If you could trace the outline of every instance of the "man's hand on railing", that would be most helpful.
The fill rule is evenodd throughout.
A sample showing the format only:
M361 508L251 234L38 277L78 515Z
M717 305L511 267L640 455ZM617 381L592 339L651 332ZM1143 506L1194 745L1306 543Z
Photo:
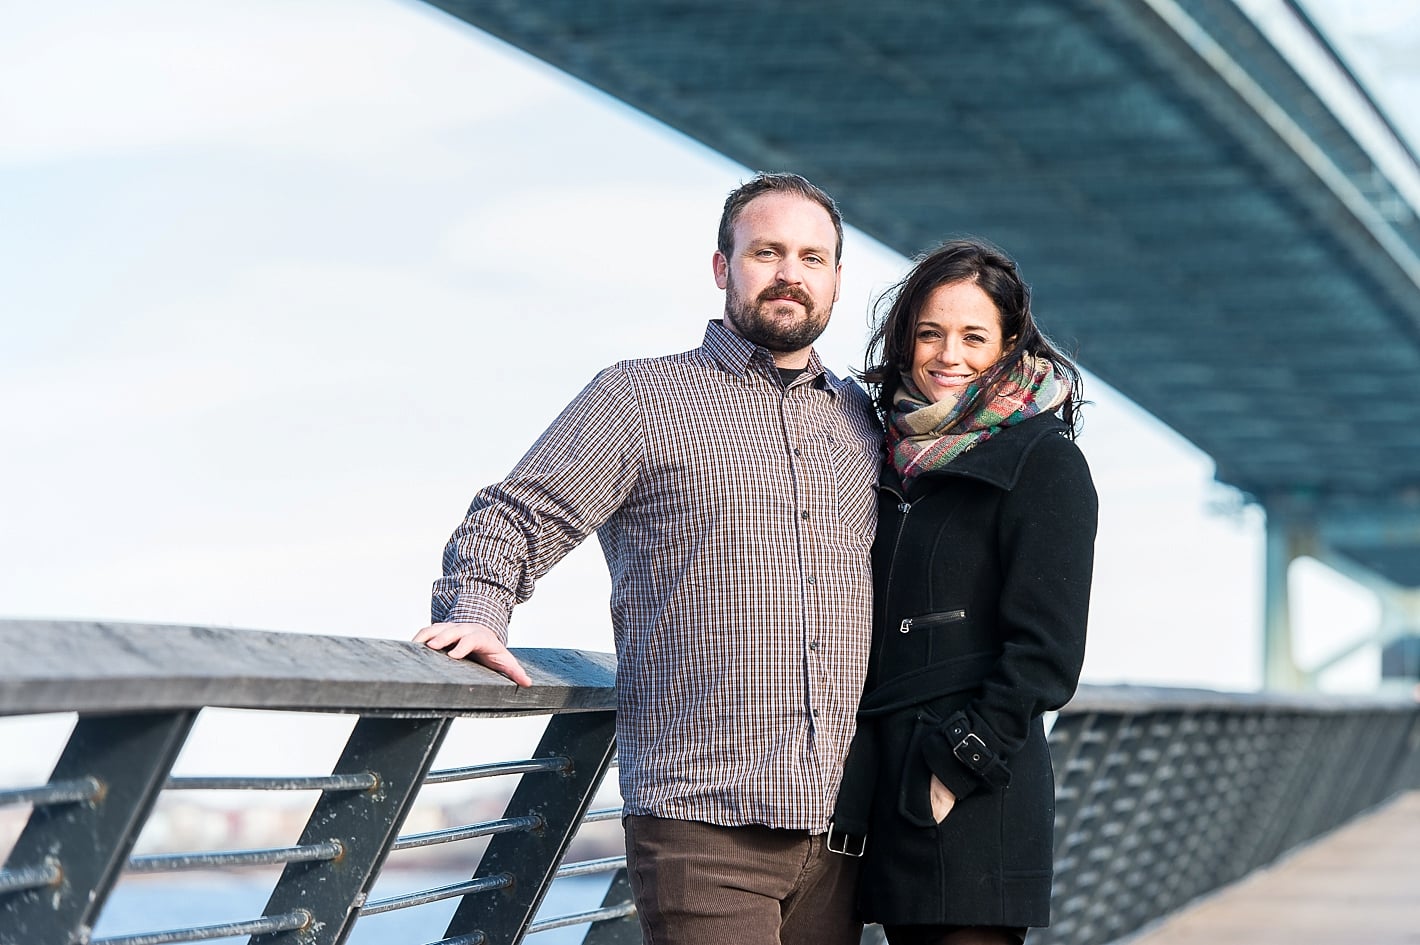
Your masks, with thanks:
M532 686L532 681L516 659L491 628L477 623L449 623L435 623L422 629L413 638L436 650L445 650L450 658L461 659L467 657L507 677L522 687Z

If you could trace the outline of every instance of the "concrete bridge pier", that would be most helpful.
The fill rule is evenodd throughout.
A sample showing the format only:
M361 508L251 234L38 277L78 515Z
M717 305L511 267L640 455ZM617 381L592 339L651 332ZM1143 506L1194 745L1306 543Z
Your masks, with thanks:
M1268 690L1293 691L1310 688L1308 675L1303 673L1297 665L1293 651L1289 575L1290 566L1296 558L1315 553L1317 544L1315 528L1304 518L1283 513L1281 509L1269 506L1266 511L1263 617L1263 687Z
M1401 688L1412 693L1420 700L1420 588L1403 589L1393 588L1381 598L1382 610L1379 634L1382 648L1381 663L1382 689Z
M1318 690L1321 675L1367 646L1380 648L1381 689L1420 694L1420 588L1401 585L1336 550L1321 519L1303 501L1271 501L1266 507L1265 569L1263 631L1263 688L1276 691ZM1304 668L1295 659L1289 591L1289 571L1293 560L1308 556L1373 593L1381 611L1376 627L1344 645L1320 661ZM1384 543L1374 535L1370 537L1377 546ZM1348 531L1356 530L1351 522Z

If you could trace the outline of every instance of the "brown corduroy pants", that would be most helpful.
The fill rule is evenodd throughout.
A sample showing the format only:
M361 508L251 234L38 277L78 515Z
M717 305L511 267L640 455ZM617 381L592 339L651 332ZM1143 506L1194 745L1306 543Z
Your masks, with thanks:
M638 816L625 818L628 876L638 908L645 945L858 945L863 927L854 917L854 894L859 860L827 851L824 835L758 826L727 827L697 822Z

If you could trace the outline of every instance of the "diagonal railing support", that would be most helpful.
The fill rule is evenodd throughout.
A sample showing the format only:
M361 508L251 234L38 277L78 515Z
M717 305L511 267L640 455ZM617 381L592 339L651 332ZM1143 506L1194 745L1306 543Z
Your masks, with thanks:
M91 780L95 789L88 799L36 804L8 859L6 869L29 870L54 866L52 884L0 895L0 945L75 945L87 942L93 927L189 733L197 713L190 711L80 717L53 772L50 784Z
M342 844L344 853L335 860L287 864L263 914L271 917L304 908L313 918L304 928L251 937L248 945L336 945L345 941L431 765L451 721L446 718L398 719L367 717L356 723L333 773L338 775L368 772L375 774L376 786L367 790L323 791L301 836L300 846L332 841Z
M606 711L556 715L550 720L534 756L539 758L562 757L569 762L559 778L523 775L507 807L505 818L532 814L543 821L540 831L500 835L492 840L477 869L474 879L487 879L503 875L514 877L514 882L502 890L464 897L447 927L446 939L482 932L488 945L509 945L521 941L613 758L615 739L615 712Z

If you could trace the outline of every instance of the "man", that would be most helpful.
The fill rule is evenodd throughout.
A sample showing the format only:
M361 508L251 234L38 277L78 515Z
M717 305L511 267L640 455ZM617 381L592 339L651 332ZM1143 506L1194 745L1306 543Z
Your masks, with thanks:
M534 581L595 529L612 575L611 611L618 658L618 751L631 881L646 940L660 945L724 943L856 944L860 928L851 914L856 860L826 851L826 832L861 692L870 635L870 565L881 432L862 388L825 371L811 345L826 327L839 290L842 223L831 197L798 175L766 173L729 194L712 267L725 297L724 321L710 321L700 348L678 355L619 363L601 372L553 423L504 481L480 492L444 552L444 577L434 584L433 621L414 638L455 658L470 656L525 686L531 681L504 644L511 607L531 595Z

